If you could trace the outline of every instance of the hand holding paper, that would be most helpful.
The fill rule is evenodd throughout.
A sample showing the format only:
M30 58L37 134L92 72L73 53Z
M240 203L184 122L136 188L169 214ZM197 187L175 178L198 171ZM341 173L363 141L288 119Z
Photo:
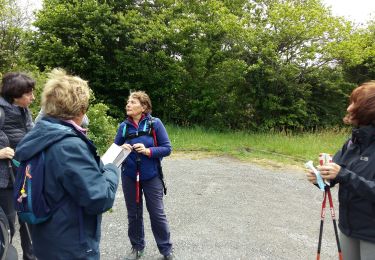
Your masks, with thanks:
M109 148L104 154L101 158L102 161L104 165L110 163L111 163L115 164L118 168L120 167L122 163L130 153L130 151L123 148L113 143Z
M305 163L305 167L308 169L312 170L316 176L317 183L319 187L322 191L324 191L325 183L324 183L319 171L313 166L313 162L311 161L307 161L309 162Z

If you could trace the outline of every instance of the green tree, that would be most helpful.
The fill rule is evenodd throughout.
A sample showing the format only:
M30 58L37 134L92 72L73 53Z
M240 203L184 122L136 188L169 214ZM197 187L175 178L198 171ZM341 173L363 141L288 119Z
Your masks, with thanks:
M252 100L251 106L254 113L253 119L255 124L265 129L277 128L302 129L321 125L321 114L312 113L311 107L318 99L322 107L334 107L338 110L342 110L342 100L346 98L344 91L337 91L335 83L336 78L324 71L329 71L331 67L337 67L336 60L331 52L337 42L346 37L350 28L350 24L338 18L333 17L319 0L286 0L284 1L259 1L249 14L248 27L255 27L255 37L250 39L246 54L246 59L249 65L249 70L246 87L242 91L242 97L246 100ZM328 125L341 123L341 118L337 116L325 121ZM323 86L324 86L325 92L316 91ZM324 98L328 93L329 99ZM332 90L330 86L335 86Z
M202 123L206 120L203 114L210 106L209 113L223 108L221 100L230 100L221 95L227 93L227 88L244 80L234 75L242 75L246 69L245 63L237 57L230 57L234 43L230 37L243 28L237 24L237 19L221 1L202 2L166 1L128 1L128 5L121 5L119 1L111 1L101 2L92 0L78 1L64 1L48 0L38 15L34 24L38 29L33 40L30 44L30 57L42 69L46 66L52 67L61 66L89 79L92 87L100 100L104 100L110 107L110 113L121 117L125 99L131 89L144 89L149 93L155 104L154 111L170 121L181 123L191 122ZM189 18L193 12L199 12L194 20ZM212 18L207 18L206 9L212 14ZM216 113L220 119L226 116L221 113ZM207 104L219 98L216 104ZM233 2L228 1L228 5L233 8ZM223 82L223 87L216 83ZM222 72L227 71L228 75Z
M30 18L27 13L23 12L18 3L18 1L10 0L0 0L0 72L6 72L12 70L22 62L23 58L22 48L24 43L25 38L30 25Z
M89 80L98 100L108 105L110 114L118 118L123 117L124 101L131 90L142 89L149 93L153 102L154 114L166 121L182 125L200 125L222 129L302 129L339 124L348 94L353 87L354 78L349 70L363 70L367 77L371 74L373 51L363 52L373 45L369 39L357 46L358 40L365 35L371 40L372 26L364 34L342 18L335 18L320 0L205 0L195 1L173 0L134 1L104 0L45 0L43 9L37 14L35 35L29 43L29 58L42 70L47 67L62 67ZM349 48L357 45L354 52Z
M344 42L339 51L342 52L337 56L341 56L340 63L343 65L345 74L348 81L358 84L371 80L375 80L375 20L369 21L368 27L359 29L354 32L348 40Z

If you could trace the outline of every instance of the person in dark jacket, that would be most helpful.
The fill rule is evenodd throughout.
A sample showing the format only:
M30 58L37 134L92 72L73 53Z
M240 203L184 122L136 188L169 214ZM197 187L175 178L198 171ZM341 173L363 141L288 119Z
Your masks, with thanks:
M24 161L44 150L45 173L44 188L45 199L50 208L65 200L47 221L39 224L33 225L31 230L35 255L38 260L81 259L100 259L99 246L101 231L101 214L112 207L119 180L117 167L111 163L104 166L97 154L95 146L87 139L85 130L80 126L89 105L90 91L87 82L78 77L67 75L63 70L54 69L50 74L42 94L42 106L46 116L37 122L34 127L21 141L17 147L16 154L20 161Z
M5 260L16 260L18 259L18 255L17 251L14 246L10 243L10 230L7 216L4 212L0 206L0 259Z
M4 211L8 218L8 222L10 227L11 239L15 233L15 228L16 212L12 200L13 196L13 174L14 170L10 160L14 158L14 151L18 143L33 126L31 114L28 107L34 100L33 90L35 86L35 81L24 73L11 72L4 75L1 84L0 111L0 206ZM23 260L35 259L29 234L27 224L19 220L20 226L20 236L23 253Z
M330 180L330 185L340 184L339 189L339 219L340 239L342 247L343 257L346 260L367 260L374 259L375 255L375 81L371 81L363 84L352 91L350 98L350 103L347 109L347 114L344 119L345 122L354 126L351 137L343 146L341 150L337 152L333 158L333 163L329 163L323 166L319 166L318 169L324 179ZM310 170L307 175L309 182L316 183L316 177Z
M151 111L152 107L150 98L144 91L138 91L130 94L127 101L126 108L127 119L123 122L120 125L114 142L131 152L122 165L122 183L125 200L128 213L128 235L132 247L125 259L138 259L144 254L145 242L144 237L143 214L143 203L142 194L144 194L146 204L150 217L152 231L160 253L162 254L164 259L173 259L172 244L170 238L170 234L169 225L164 211L163 196L163 183L160 176L161 172L161 159L171 154L171 145L165 128L160 119L151 117ZM136 184L137 172L139 172L140 188L140 200L138 206L136 200Z

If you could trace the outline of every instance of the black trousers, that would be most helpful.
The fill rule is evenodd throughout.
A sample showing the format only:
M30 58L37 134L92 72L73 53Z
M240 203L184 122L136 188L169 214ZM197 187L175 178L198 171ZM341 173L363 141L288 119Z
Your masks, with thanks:
M13 200L13 188L0 188L0 205L3 210L7 216L10 228L11 238L13 238L15 231L16 212L14 207ZM20 226L20 229L19 229L21 241L21 245L23 252L23 260L34 260L36 259L33 253L31 239L28 227L26 223L21 221L18 218Z

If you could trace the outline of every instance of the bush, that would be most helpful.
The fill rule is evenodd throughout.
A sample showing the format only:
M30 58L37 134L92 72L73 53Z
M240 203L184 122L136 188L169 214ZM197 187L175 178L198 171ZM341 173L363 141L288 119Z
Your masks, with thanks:
M102 103L98 103L92 106L91 106L87 114L90 120L89 127L88 137L92 140L98 149L99 154L102 155L113 141L116 133L117 127L117 123L115 119L107 115L107 111L110 110L108 106Z

